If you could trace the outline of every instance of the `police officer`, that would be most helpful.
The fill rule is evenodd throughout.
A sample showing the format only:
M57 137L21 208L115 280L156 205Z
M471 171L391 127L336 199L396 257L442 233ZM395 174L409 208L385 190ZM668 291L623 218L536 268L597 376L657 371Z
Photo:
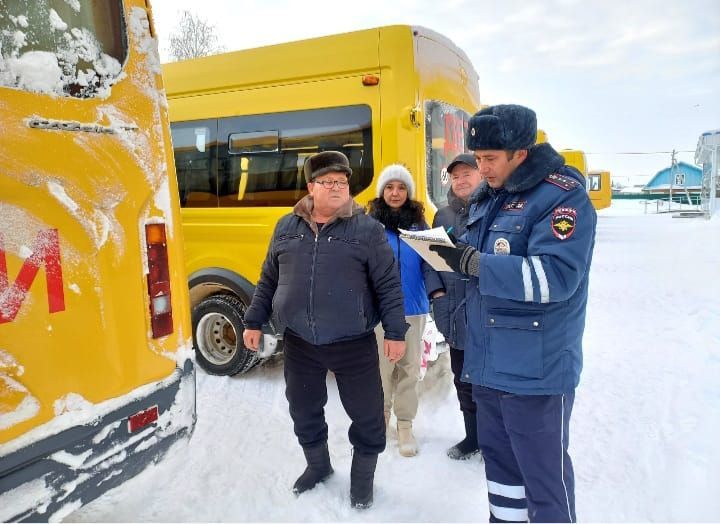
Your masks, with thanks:
M333 473L327 441L329 431L323 414L327 399L326 378L328 371L334 372L341 401L351 421L349 439L354 448L351 470L351 506L361 509L371 506L373 501L373 483L378 454L384 450L386 442L382 392L377 345L374 329L380 320L384 327L383 356L395 363L404 355L406 327L402 289L393 254L381 225L366 214L350 195L349 178L352 173L347 157L342 152L326 151L309 157L303 166L309 194L295 205L293 212L281 218L276 226L251 304L244 316L244 343L249 349L258 350L262 327L273 310L286 326L284 338L286 394L295 432L307 460L307 468L294 484L293 492L299 495L327 479Z
M491 521L575 522L574 474L568 450L570 416L582 365L582 342L588 293L588 279L595 237L596 215L585 189L583 176L575 169L564 164L564 159L548 144L535 145L537 129L535 112L519 105L498 105L483 109L470 119L467 136L468 149L473 150L484 180L473 197L465 238L453 247L433 246L455 271L471 277L467 296L468 337L462 378L473 384L473 397L477 406L479 445L485 460Z
M443 335L450 348L450 358L456 391L464 421L465 437L446 451L449 457L456 460L466 460L478 452L477 433L476 407L472 397L472 385L461 380L467 327L465 303L465 289L469 277L458 273L427 271L425 275L425 283L427 291L431 298L434 318L437 328ZM469 214L469 199L480 184L482 179L474 155L470 154L460 154L455 157L447 168L451 186L447 196L448 205L436 213L433 222L433 227L441 226L459 238L464 234Z

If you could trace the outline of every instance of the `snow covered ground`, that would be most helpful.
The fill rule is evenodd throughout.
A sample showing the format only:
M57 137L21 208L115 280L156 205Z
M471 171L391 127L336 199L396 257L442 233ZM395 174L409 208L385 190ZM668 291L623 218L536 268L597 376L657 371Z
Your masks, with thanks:
M638 201L616 201L611 208L600 212L592 274L585 344L585 365L571 423L571 454L575 463L578 518L583 521L718 521L720 515L720 219L673 218L668 214L646 214ZM446 458L444 450L460 438L462 424L446 360L441 358L423 382L420 409L415 424L421 454L410 459L398 455L395 431L390 432L387 451L381 455L376 478L375 505L362 513L349 507L350 448L346 434L348 424L331 377L327 410L331 453L336 473L326 484L296 499L289 489L305 466L293 433L284 394L281 360L242 376L217 378L198 371L198 421L192 440L175 445L169 457L122 486L67 517L66 521L212 521L330 521L443 522L486 521L488 514L483 465L479 458L459 463Z

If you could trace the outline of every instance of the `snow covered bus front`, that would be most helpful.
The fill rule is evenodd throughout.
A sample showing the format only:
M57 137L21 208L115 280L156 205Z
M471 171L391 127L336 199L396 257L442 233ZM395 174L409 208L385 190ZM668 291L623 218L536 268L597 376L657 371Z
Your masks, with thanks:
M0 521L55 521L135 474L164 454L178 438L191 435L195 420L195 383L187 291L174 165L164 93L150 11L146 0L0 0L0 315Z

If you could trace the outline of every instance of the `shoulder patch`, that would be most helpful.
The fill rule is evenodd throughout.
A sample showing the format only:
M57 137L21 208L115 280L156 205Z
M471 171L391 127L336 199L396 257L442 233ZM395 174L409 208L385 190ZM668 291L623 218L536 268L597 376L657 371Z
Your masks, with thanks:
M553 173L545 178L545 181L557 186L566 191L569 191L579 186L579 183L573 178L557 173Z
M565 207L558 207L553 210L551 218L551 229L555 237L560 240L565 240L571 237L576 228L577 220L577 211L575 208Z

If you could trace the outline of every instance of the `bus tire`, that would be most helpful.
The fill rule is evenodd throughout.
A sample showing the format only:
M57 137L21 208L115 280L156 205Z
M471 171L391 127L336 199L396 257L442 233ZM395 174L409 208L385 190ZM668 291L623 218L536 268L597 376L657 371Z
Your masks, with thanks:
M197 363L208 373L216 375L233 375L248 371L261 361L256 353L244 347L242 340L243 326L242 318L247 306L237 297L230 295L212 295L202 300L194 309L192 314L193 340Z

